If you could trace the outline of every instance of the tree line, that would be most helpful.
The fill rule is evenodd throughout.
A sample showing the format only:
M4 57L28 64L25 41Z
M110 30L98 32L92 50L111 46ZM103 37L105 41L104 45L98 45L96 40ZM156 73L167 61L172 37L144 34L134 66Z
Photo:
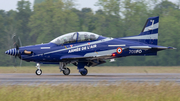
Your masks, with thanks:
M17 9L8 11L0 10L0 53L1 51L0 60L1 58L0 65L3 66L7 66L12 65L14 60L10 59L12 58L3 53L8 49L12 48L12 36L15 35L20 36L23 46L37 44L46 43L57 37L66 33L73 32L84 31L93 32L104 36L117 38L135 35L138 35L142 29L148 17L160 16L159 33L158 45L165 46L172 46L177 48L177 50L167 50L159 52L157 56L133 56L116 59L117 61L114 63L107 63L102 65L125 66L139 66L143 65L154 66L173 66L180 65L180 50L179 52L180 44L180 1L176 3L173 3L167 0L151 0L153 1L145 0L99 0L95 5L99 7L100 10L94 11L90 8L83 8L80 10L76 8L75 0L35 0L34 5L32 10L31 7L31 3L28 1L22 0L17 2ZM31 65L33 64L27 63L23 63L23 65Z

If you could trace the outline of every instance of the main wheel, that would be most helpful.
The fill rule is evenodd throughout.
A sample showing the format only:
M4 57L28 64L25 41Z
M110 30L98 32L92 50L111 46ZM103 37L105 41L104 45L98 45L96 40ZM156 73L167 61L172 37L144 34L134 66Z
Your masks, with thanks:
M79 73L83 76L86 76L88 72L88 71L85 67L84 70Z
M63 70L63 74L65 75L69 75L70 73L70 69L69 68L65 68L65 70Z
M42 74L42 70L41 69L37 69L35 73L37 74L35 75L39 75L38 76Z

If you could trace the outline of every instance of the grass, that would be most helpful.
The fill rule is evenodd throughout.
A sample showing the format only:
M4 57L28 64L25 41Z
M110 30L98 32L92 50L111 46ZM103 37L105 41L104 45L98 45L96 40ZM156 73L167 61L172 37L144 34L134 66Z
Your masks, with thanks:
M95 86L93 85L71 85L63 84L56 86L47 85L33 86L0 86L0 100L3 101L180 101L180 85L176 83L170 82L162 82L157 85L158 84L148 83L134 83L122 82L122 83L115 85L103 85L99 84Z
M138 66L132 67L124 66L116 67L110 66L106 67L108 66L105 66L101 67L92 67L88 68L87 66L87 68L90 74L91 73L180 73L180 66L163 67L159 66L140 66L136 67ZM29 67L0 67L0 73L34 73L36 69L36 67L31 66ZM57 66L41 66L41 68L43 71L43 73L59 73L59 67ZM70 66L72 67L69 67L71 71L71 73L78 73L77 67Z
M132 82L134 83L122 81L121 83L106 85L106 82L101 82L97 85L83 84L76 85L78 84L62 84L54 86L45 84L37 85L39 86L18 85L12 86L8 85L0 85L0 101L180 101L180 83L170 82L150 83L138 83ZM92 73L147 73L145 72L152 73L180 73L180 67L176 66L177 67L154 67L150 66L132 67L128 67L122 66L124 67L96 67L88 68L89 72ZM0 73L33 73L36 69L36 67L19 67L15 68L11 67L0 67ZM59 73L59 71L58 66L52 66L50 67L42 66L43 73ZM76 67L70 67L72 73L78 73Z

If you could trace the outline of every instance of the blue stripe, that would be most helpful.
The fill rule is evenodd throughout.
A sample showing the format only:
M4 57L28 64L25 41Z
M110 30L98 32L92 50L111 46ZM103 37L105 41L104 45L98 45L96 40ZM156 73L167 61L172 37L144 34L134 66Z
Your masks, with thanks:
M146 44L150 44L157 45L158 43L158 39L125 39L131 41L136 41L141 42Z
M158 27L157 29L151 30L144 32L142 32L138 35L147 35L154 34L158 33Z

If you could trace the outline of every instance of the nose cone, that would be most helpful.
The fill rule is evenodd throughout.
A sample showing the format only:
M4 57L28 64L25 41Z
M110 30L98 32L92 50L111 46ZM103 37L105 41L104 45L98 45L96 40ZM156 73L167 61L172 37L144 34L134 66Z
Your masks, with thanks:
M15 47L14 49L12 49L5 51L5 54L16 56L18 53L18 49L17 51Z
M4 52L6 53L4 54L9 54L9 50Z

